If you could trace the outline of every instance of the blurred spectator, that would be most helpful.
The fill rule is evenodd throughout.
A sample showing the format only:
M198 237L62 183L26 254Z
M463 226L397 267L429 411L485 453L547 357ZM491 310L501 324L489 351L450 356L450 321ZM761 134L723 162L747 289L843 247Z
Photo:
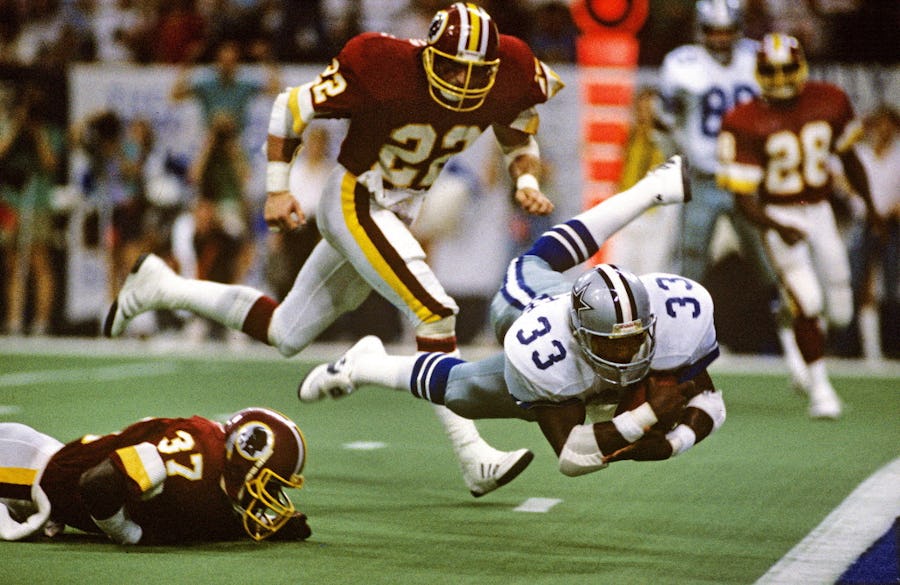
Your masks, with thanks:
M18 0L0 0L0 14L4 15L0 19L0 63L13 63L17 62L18 58L16 53L18 40L22 25L22 17Z
M327 27L327 23L321 0L284 0L275 4L280 5L274 39L275 50L279 61L308 61L323 62L329 59L338 48L333 44L331 31ZM275 17L276 13L269 12L269 18Z
M51 315L57 290L50 252L53 233L53 219L52 198L58 166L62 160L65 138L63 130L51 122L46 109L45 95L36 85L25 85L10 109L5 108L0 123L0 241L4 250L7 311L5 327L9 334L22 334L26 313L26 294L29 288L29 277L33 278L35 298L31 334L40 335L49 332Z
M900 181L900 122L896 108L884 104L867 116L864 121L865 131L864 140L857 145L857 153L867 173L874 207L882 221L873 223L869 217L858 223L850 240L850 255L857 309L858 331L863 357L876 361L882 358L885 349L895 358L900 350L900 275ZM886 332L884 340L880 334Z
M217 112L214 117L205 143L190 172L191 180L196 186L198 195L194 208L195 227L194 242L197 260L197 278L227 283L241 282L253 257L249 225L250 211L245 189L250 176L250 167L241 147L234 120L226 112Z
M131 62L136 60L135 46L140 40L139 36L144 24L143 14L134 0L97 0L97 5L93 12L92 20L93 34L96 44L96 59L103 63L114 63Z
M82 190L98 210L97 231L109 252L108 256L111 292L119 288L137 257L145 251L147 234L144 228L144 216L147 205L143 190L143 166L152 147L152 137L147 135L138 121L127 127L114 111L101 111L75 127L73 133L77 144L85 153L86 165L80 178Z
M216 58L212 69L193 80L190 79L190 70L188 66L183 66L169 96L174 100L180 101L190 98L196 99L200 106L207 125L211 128L216 115L221 112L227 114L235 123L238 136L242 136L247 123L250 104L258 95L265 93L276 95L281 89L280 77L276 68L270 63L267 68L268 79L265 84L239 77L239 68L242 57L240 45L233 39L221 43L216 49Z
M23 8L21 26L16 42L16 49L15 53L17 62L21 64L33 64L45 58L53 52L65 23L59 0L34 0L22 4Z
M498 29L504 34L514 36L526 41L530 38L533 24L532 12L526 0L482 0L478 3L489 13L496 22ZM448 6L453 2L447 1L444 7Z
M195 61L203 51L206 35L206 21L203 16L197 9L195 0L169 0L160 3L158 8L159 12L150 37L143 40L143 44L150 47L153 61L164 63L182 63Z
M640 43L639 56L639 65L658 67L669 52L682 45L690 43L694 40L694 10L695 0L651 0L647 19L637 36Z
M539 59L549 62L574 62L576 58L576 42L578 31L573 21L568 6L562 1L549 1L538 6L534 12L533 20L539 25L534 27L530 36L529 44Z
M431 20L436 12L446 7L448 3L446 0L408 0L404 6L394 14L384 31L399 38L422 38L424 33L428 31Z

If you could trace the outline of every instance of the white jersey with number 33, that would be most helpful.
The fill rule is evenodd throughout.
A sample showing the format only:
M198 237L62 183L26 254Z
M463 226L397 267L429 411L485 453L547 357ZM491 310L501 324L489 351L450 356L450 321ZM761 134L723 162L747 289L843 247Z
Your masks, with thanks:
M583 356L569 324L570 293L537 300L528 306L508 330L504 340L506 359L505 377L509 393L521 403L562 402L575 398L586 401L609 386L595 376L590 364ZM684 371L699 363L703 369L719 353L714 325L712 300L707 290L697 282L673 274L651 273L639 277L649 292L652 310L657 318L655 334L656 349L651 365L653 371Z

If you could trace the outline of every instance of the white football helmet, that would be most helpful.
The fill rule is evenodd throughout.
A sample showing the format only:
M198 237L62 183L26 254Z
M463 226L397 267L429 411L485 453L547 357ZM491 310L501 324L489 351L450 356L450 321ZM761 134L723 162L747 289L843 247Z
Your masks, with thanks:
M632 273L608 264L600 264L579 277L573 285L571 296L570 324L584 356L591 364L596 374L607 382L619 386L625 386L641 380L648 374L655 349L655 330L656 318L651 309L649 295L642 282Z
M742 14L738 0L698 0L695 9L696 26L698 38L712 56L721 63L726 64L731 60L734 46L742 35Z
M222 481L223 488L242 517L245 530L253 540L261 540L270 536L283 527L296 511L289 497L284 493L283 488L300 488L303 484L302 470L305 464L306 450L305 438L295 423L285 416L273 410L264 408L246 408L234 414L224 425L226 458Z
M499 65L498 51L499 33L493 20L484 9L472 3L457 2L446 9L437 12L431 21L422 58L429 84L430 96L441 105L453 111L469 111L480 108L494 84Z
M757 54L756 77L764 97L770 100L790 100L797 96L805 84L808 77L808 65L801 45L795 37L779 33L766 34L760 43Z

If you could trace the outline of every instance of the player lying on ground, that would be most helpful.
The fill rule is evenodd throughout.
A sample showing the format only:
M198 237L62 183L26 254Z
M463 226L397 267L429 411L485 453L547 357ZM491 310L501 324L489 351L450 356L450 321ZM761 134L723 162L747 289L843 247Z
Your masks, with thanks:
M301 488L306 452L305 439L295 423L280 413L264 408L247 408L236 413L224 425L198 416L187 418L146 418L116 433L100 436L88 435L64 444L21 423L0 423L0 540L20 540L38 534L54 537L68 525L89 533L103 533L119 544L155 544L238 539L249 535L253 539L304 540L311 535L305 516L297 510L282 488Z
M544 233L527 252L511 261L503 285L491 304L491 320L504 351L481 361L467 362L444 353L422 352L412 356L387 355L378 337L364 337L337 361L315 367L302 382L298 391L301 401L316 401L326 396L339 397L368 384L409 391L415 396L445 406L467 418L514 418L537 422L559 458L559 471L572 477L598 470L619 459L656 460L678 455L707 437L725 421L725 406L706 369L718 355L712 300L700 283L673 274L653 273L639 277L616 266L601 264L581 275L572 286L562 273L589 259L612 234L655 204L678 204L691 198L680 157L675 157L643 178L644 185L615 196ZM585 425L587 414L595 422ZM657 188L647 190L653 180Z

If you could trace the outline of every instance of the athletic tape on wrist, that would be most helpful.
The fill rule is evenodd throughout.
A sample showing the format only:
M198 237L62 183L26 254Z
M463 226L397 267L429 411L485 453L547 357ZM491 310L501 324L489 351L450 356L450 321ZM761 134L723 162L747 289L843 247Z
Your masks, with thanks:
M624 439L630 443L634 442L641 438L644 434L643 428L637 423L636 418L631 411L627 411L615 416L612 420L613 424Z
M266 192L281 192L289 190L289 186L290 164L286 162L276 161L269 161L266 167Z
M680 424L666 435L666 438L672 447L673 451L672 455L673 457L691 448L695 443L696 439L696 435L693 429L689 426L685 424Z
M540 191L539 183L536 177L530 173L526 173L519 176L516 180L516 189L519 190L529 188Z

